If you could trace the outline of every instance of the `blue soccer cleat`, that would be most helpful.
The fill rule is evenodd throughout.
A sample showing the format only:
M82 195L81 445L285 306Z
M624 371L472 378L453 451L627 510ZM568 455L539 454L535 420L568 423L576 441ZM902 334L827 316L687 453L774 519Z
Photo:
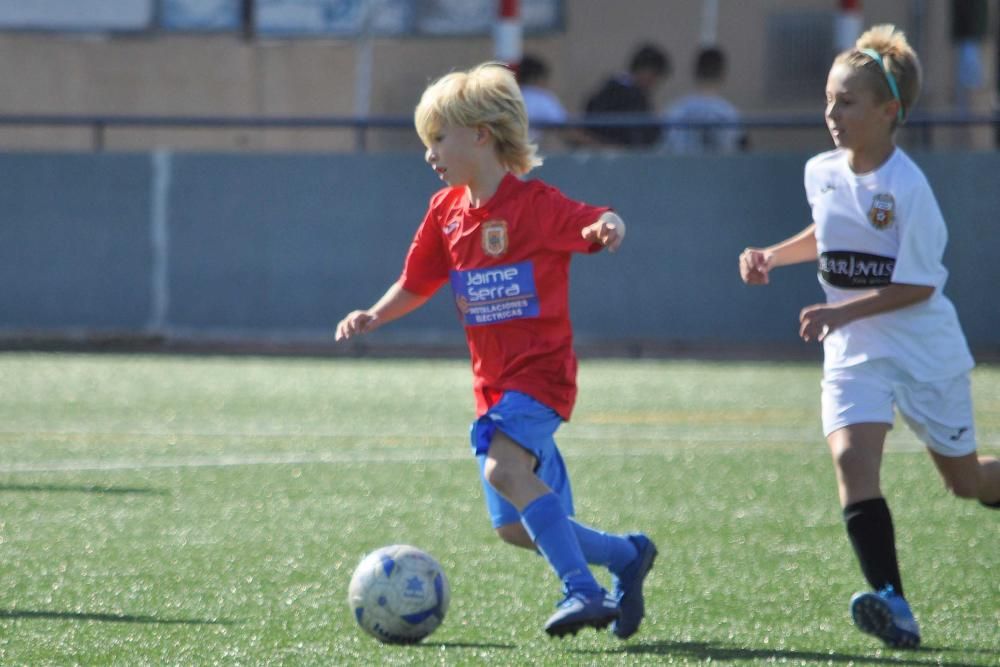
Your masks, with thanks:
M613 634L622 639L627 639L636 633L644 616L644 599L642 589L644 580L653 565L658 552L655 545L645 534L630 534L628 538L635 546L639 555L620 574L613 577L613 589L612 596L619 602L620 616L612 625Z
M899 648L916 648L920 643L920 634L918 625L905 599L896 593L891 585L876 593L870 592L858 593L853 596L850 603L850 609L853 621L860 630L879 638L890 647Z
M603 629L620 616L617 602L602 589L599 593L590 596L580 593L569 594L558 606L558 610L548 619L545 625L545 630L550 636L561 637L567 634L576 634L580 629L588 626L597 629Z

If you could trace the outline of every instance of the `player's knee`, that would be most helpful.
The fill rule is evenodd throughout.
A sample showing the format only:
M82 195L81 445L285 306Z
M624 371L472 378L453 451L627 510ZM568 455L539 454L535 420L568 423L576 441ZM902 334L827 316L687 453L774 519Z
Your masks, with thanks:
M857 447L842 447L833 452L833 460L836 467L841 471L847 473L855 473L864 469L867 459L867 454Z
M487 483L502 495L511 488L516 479L516 472L511 466L502 464L494 459L488 459L483 470L483 476Z

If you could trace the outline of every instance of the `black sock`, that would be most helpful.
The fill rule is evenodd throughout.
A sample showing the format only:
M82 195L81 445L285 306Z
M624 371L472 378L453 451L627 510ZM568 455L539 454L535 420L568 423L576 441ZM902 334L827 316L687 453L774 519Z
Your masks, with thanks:
M895 546L894 530L891 514L884 498L876 498L849 504L843 511L847 532L859 562L863 574L874 590L878 592L890 584L901 597L903 593Z

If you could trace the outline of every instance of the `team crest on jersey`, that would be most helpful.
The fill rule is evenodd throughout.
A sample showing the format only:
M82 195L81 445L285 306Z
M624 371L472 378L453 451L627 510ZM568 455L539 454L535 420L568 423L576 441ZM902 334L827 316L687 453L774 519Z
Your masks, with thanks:
M891 226L894 222L895 210L895 204L894 197L889 193L882 193L874 196L872 204L868 214L869 220L876 229L885 229Z
M502 220L496 220L483 223L481 227L481 242L483 251L488 255L492 257L499 257L505 254L508 248L508 235L507 222Z

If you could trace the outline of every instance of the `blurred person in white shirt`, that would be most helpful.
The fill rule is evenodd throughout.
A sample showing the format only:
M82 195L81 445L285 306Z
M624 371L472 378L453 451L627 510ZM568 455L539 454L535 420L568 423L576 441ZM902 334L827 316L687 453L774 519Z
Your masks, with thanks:
M539 124L554 123L565 123L568 117L567 111L549 85L551 69L541 57L525 54L517 69L517 80L523 96L529 123L529 135L532 142L540 144L546 141L546 136L553 136L553 131L546 132L544 127L539 127Z
M670 127L665 134L664 146L669 152L683 154L710 153L732 153L747 149L748 142L743 128L732 124L740 122L741 114L737 108L720 93L726 74L726 60L724 52L716 47L705 47L700 50L696 60L694 74L696 91L684 96L668 107L663 118L669 122L683 124L677 127ZM723 125L684 126L683 123L727 123Z

